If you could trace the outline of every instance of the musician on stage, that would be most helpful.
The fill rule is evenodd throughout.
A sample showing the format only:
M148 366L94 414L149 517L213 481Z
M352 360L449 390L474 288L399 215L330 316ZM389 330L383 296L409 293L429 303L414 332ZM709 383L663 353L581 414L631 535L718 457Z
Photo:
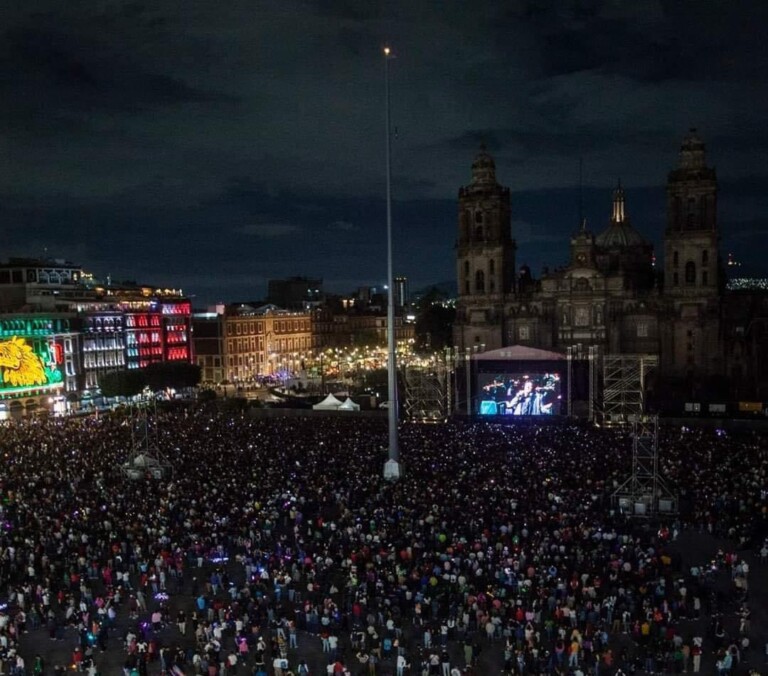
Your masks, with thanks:
M523 387L510 399L506 402L506 413L514 415L525 416L551 414L552 403L543 403L545 392L538 388L534 389L533 380L527 379L523 382ZM510 386L507 396L512 396L512 389Z

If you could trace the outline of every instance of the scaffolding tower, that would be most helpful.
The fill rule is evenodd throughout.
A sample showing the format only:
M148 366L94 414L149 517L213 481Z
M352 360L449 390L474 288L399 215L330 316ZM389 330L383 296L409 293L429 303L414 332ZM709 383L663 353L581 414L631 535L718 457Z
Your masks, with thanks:
M448 376L446 364L437 361L429 365L405 365L404 370L404 410L407 418L414 421L437 421L444 420L448 414L448 401L449 389Z
M596 416L598 409L598 378L600 347L592 344L588 349L589 371L589 380L588 384L589 390L588 394L589 398L588 420L591 424L595 422Z
M640 415L632 419L632 465L631 474L612 495L614 503L622 513L639 517L650 517L677 512L677 497L669 488L659 473L658 440L658 416L648 416Z
M603 394L602 421L605 426L628 425L639 416L643 416L645 412L644 403L645 383L648 372L657 366L659 358L655 355L640 355L614 354L603 356Z
M131 406L128 420L131 431L131 446L127 462L121 467L125 477L131 480L153 479L157 480L170 478L172 474L172 468L164 459L160 450L158 440L157 417L156 403L151 409L153 415L150 417L150 404Z
M594 422L596 417L599 368L599 347L595 345L586 346L581 343L566 347L567 368L568 372L566 394L567 412L568 416L585 418L590 422ZM576 374L575 362L584 362L586 366L586 375L588 379L587 401L583 401L583 389L579 388L575 391L574 387ZM576 399L576 393L580 391L580 399ZM583 369L579 369L579 373L584 374Z

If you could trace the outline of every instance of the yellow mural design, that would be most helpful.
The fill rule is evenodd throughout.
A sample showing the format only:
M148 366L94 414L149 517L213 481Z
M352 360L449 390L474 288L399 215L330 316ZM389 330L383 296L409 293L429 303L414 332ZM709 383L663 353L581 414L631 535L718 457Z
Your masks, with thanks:
M0 373L5 384L9 386L22 386L45 385L47 380L42 360L35 354L30 346L22 338L14 337L12 339L0 342Z

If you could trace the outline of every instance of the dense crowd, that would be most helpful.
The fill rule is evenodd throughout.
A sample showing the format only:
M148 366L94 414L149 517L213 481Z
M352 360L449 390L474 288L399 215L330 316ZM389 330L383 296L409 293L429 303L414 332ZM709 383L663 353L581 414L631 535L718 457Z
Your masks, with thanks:
M0 489L0 674L63 673L65 669L104 674L109 655L119 654L124 674L309 674L380 673L457 675L480 664L511 674L564 673L699 672L703 655L714 655L721 676L744 667L757 652L749 605L749 566L741 554L750 548L765 559L768 453L764 437L751 432L736 439L721 431L663 430L660 443L667 483L681 494L679 516L652 529L616 510L610 495L629 473L632 443L627 433L574 426L503 426L481 422L402 426L403 480L389 483L380 478L386 453L386 423L371 418L307 417L253 419L200 411L151 414L149 437L174 471L166 480L127 480L122 468L131 455L133 421L123 416L24 421L0 428L0 451L4 461ZM682 567L672 544L684 528L729 538L735 544L714 559ZM67 663L45 664L34 646L45 639L67 644ZM718 574L730 579L726 595L717 585Z

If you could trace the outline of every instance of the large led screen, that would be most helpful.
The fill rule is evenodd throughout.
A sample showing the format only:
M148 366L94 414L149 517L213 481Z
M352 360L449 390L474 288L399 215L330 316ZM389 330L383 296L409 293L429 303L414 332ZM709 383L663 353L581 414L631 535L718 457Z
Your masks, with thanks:
M478 373L477 412L482 415L537 416L559 414L561 406L561 379L559 373L546 372L548 373L511 374L507 373Z

